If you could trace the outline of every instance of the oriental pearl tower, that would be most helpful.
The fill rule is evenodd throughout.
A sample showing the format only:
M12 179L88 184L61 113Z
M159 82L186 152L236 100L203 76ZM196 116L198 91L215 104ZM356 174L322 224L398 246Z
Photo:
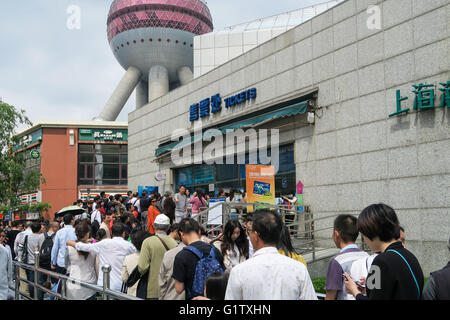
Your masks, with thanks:
M211 32L213 28L211 14L205 2L201 0L115 0L111 5L107 22L107 29L109 44L116 58L126 72L119 84L105 105L101 113L95 120L106 121L115 121L132 93L136 88L136 105L138 109L176 88L189 82L193 77L193 40L194 36Z

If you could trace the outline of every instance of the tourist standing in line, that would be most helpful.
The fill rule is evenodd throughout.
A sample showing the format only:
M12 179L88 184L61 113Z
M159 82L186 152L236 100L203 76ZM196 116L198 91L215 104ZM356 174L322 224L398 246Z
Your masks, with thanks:
M225 300L317 300L316 293L307 269L304 264L301 263L278 253L276 246L280 238L282 230L282 222L280 216L275 213L264 210L255 212L253 220L252 227L247 229L250 233L250 238L254 248L255 252L252 258L234 267L231 272L225 297Z
M330 262L328 268L325 286L326 292L326 300L354 300L353 296L346 291L344 281L343 274L348 273L352 278L356 277L351 272L352 266L357 260L370 257L367 253L359 249L355 242L359 234L357 226L357 218L351 215L339 215L334 222L333 233L332 237L336 246L340 251ZM360 279L354 279L358 281Z
M292 242L289 230L283 222L282 236L281 234L280 240L277 245L277 248L280 254L284 255L302 263L306 266L308 265L302 255L298 254L295 250L292 244Z
M56 234L54 239L54 243L52 249L51 260L52 264L51 269L60 274L65 275L67 270L66 271L65 259L67 248L66 244L68 240L74 241L78 240L73 226L75 222L74 218L72 214L66 214L63 219L64 223L64 228L60 229Z
M346 273L345 275L346 279L345 283L347 292L351 293L357 300L417 300L421 299L424 283L424 278L422 269L416 257L403 246L402 242L397 240L400 238L400 226L399 221L395 212L392 208L384 204L375 204L364 209L359 216L357 224L359 230L364 237L364 240L373 252L381 253L374 259L368 276L366 282L366 290L367 296L363 295L364 290L360 289L352 278Z
M446 267L438 271L431 273L428 281L423 292L422 300L450 300L450 261ZM450 238L447 244L448 249L450 250Z
M156 198L152 198L151 200L151 204L148 210L148 223L147 228L149 233L151 234L155 234L155 230L154 226L155 220L160 214L160 212L157 206L158 204L158 199Z
M174 267L175 258L178 253L186 246L182 241L176 247L168 251L164 255L163 260L161 264L159 276L158 300L185 300L185 293L184 291L180 294L177 293L175 287L175 280L172 276ZM178 224L176 231L178 234Z
M179 193L175 194L175 202L176 206L175 211L175 222L179 224L181 220L187 217L187 203L186 188L183 184L179 189Z
M94 285L97 283L96 260L96 254L87 252L78 251L74 248L69 246L67 249L66 262L67 270L71 278ZM66 286L67 296L69 300L95 300L97 296L96 290L85 288L71 281L68 281ZM86 222L81 222L75 228L75 232L77 236L77 243L88 243L91 233L91 228Z
M176 205L173 199L173 195L172 192L168 191L165 194L163 206L164 208L164 214L169 217L171 225L175 222L175 213Z
M206 206L206 201L204 197L204 195L201 189L199 187L194 193L192 199L189 200L189 203L192 204L192 213L191 217L193 218L197 217L200 212L201 212L201 208L205 208Z
M120 292L122 288L122 268L125 257L137 251L134 245L124 239L125 235L125 231L124 226L120 223L115 223L112 228L112 239L105 239L94 244L81 243L83 242L68 241L67 245L75 248L79 251L90 252L99 256L99 273L97 285L103 286L103 274L102 269L104 265L111 265L110 282L110 286L111 290L119 291Z
M185 218L180 223L179 230L180 236L183 242L187 247L182 250L176 255L174 264L173 275L175 282L176 293L181 294L185 291L186 300L191 300L197 296L201 296L203 292L199 293L194 293L194 277L196 270L197 264L200 260L199 256L192 251L192 249L207 258L214 250L215 259L220 265L223 271L226 267L223 263L223 256L217 248L200 240L200 227L197 221L191 218Z
M126 283L134 270L137 266L139 261L140 254L144 240L151 236L149 233L143 230L139 229L131 232L131 242L135 247L137 251L132 254L127 256L124 260L122 271L122 280ZM129 295L136 297L139 282L135 282L137 283L133 286L128 288L127 293Z
M39 245L41 226L40 222L32 222L31 228L32 234L26 235L21 242L18 247L18 261L31 266L34 266L35 262L35 252L39 252ZM26 269L25 272L26 272L27 280L34 283L35 274L33 270ZM34 286L28 285L29 294L31 298L34 298Z
M244 230L240 223L237 219L232 219L227 222L224 229L223 236L223 241L218 241L213 244L221 251L224 258L224 263L227 272L231 272L232 269L239 264L245 261L249 258L249 242L247 238Z
M163 214L159 214L156 218L154 222L155 236L148 238L143 242L138 264L139 272L142 275L148 272L147 299L156 300L158 299L159 282L159 278L161 266L165 253L177 246L177 242L167 235L170 225L170 221L168 217Z

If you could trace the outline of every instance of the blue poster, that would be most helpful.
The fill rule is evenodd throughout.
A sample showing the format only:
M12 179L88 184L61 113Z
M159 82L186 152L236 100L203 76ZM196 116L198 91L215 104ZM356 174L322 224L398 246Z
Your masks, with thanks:
M261 195L262 196L270 194L271 188L271 184L263 182L255 181L254 184L253 193L257 195Z
M148 193L149 196L152 192L154 192L158 193L159 188L157 187L147 186L143 187L145 186L140 186L138 187L139 197L142 197L142 193L145 189Z

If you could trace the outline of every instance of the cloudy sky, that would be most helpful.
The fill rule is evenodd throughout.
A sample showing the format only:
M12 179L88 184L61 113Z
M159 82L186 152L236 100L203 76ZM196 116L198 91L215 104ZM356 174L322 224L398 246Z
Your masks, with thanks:
M42 120L89 120L98 114L125 72L112 55L106 36L106 20L111 0L1 0L0 11L0 96L3 101L26 110L27 115L34 122ZM211 11L216 29L221 29L225 27L260 18L297 9L326 1L322 0L279 0L275 1L257 0L208 0L208 5ZM70 15L66 11L72 4L81 8L81 30L71 30L67 29L67 21ZM129 112L134 109L135 100L133 94L117 121L127 121Z

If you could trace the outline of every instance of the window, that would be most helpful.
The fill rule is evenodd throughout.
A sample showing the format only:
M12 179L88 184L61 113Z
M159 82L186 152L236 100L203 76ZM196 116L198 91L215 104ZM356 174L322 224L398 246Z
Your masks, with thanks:
M35 150L39 152L40 152L40 145L24 151L23 152L23 160L25 163L25 169L24 171L26 175L30 173L32 170L37 172L40 173L41 167L41 158L39 157L38 159L34 159L31 157L31 153Z
M235 164L231 165L225 164L217 165L197 165L174 170L176 190L182 185L186 185L189 189L194 190L198 188L208 191L209 184L213 184L216 189L220 188L231 189L246 189L246 173L245 164ZM279 146L279 170L275 178L275 182L276 196L291 194L296 192L296 172L294 156L294 144ZM249 163L249 154L246 154L246 163ZM269 148L268 155L270 158L271 153ZM237 163L237 157L233 160Z
M128 145L104 144L79 144L78 167L78 185L85 185L100 186L109 185L128 185L127 176L128 152Z

